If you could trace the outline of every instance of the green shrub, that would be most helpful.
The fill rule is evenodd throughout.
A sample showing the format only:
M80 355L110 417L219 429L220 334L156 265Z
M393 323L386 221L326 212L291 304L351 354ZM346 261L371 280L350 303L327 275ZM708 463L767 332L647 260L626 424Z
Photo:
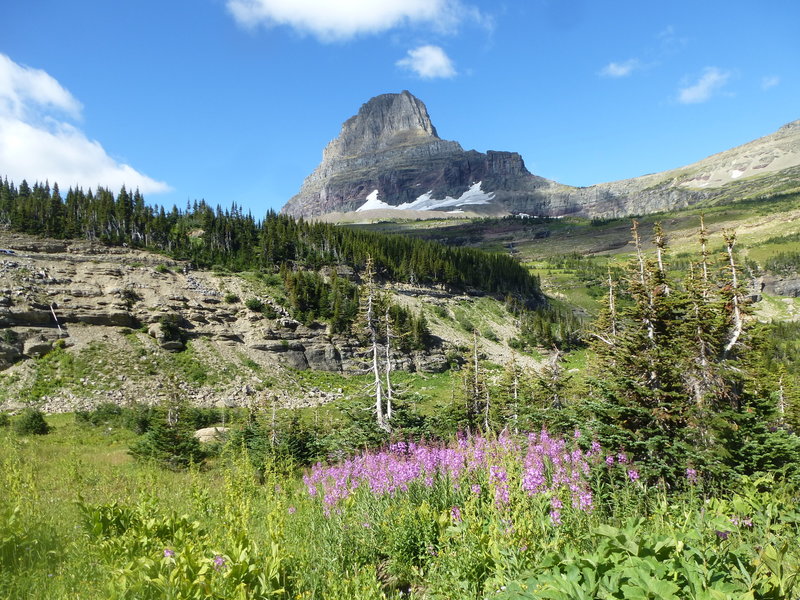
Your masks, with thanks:
M181 325L183 320L181 316L175 313L162 315L159 319L159 322L164 338L169 341L182 341L184 333L181 328Z
M239 296L233 293L228 292L224 296L224 302L230 304L238 303L240 300Z
M187 468L191 465L201 465L205 458L205 454L198 439L194 437L192 429L188 423L171 425L164 420L159 418L152 422L147 432L129 448L129 453L136 459L142 461L152 461L171 470L178 470Z
M75 419L77 423L82 424L96 426L121 425L124 419L123 410L121 406L110 402L106 402L99 405L92 410L75 412Z
M44 413L40 410L32 408L26 408L14 422L14 429L17 434L22 435L44 435L50 432L50 427L46 422Z
M464 313L460 312L456 314L456 319L458 323L467 333L471 333L475 330L475 326L467 316Z
M164 264L160 264L155 267L155 271L162 274L170 272L169 271L169 270Z
M264 308L264 302L257 298L253 297L249 298L245 301L245 306L250 310L256 312L261 312Z
M132 288L125 288L120 292L120 296L123 302L127 307L129 309L133 307L136 303L142 300L142 296Z
M8 427L10 423L10 418L8 414L4 412L0 412L0 427Z

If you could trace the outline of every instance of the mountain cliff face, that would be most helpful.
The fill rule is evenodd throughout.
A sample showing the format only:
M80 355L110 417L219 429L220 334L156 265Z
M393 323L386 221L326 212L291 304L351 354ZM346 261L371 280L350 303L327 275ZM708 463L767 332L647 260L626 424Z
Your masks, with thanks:
M358 113L343 124L340 135L325 148L322 162L304 182L300 191L283 207L282 212L295 216L309 217L336 211L342 212L353 211L362 207L370 194L377 190L379 201L391 207L413 204L425 195L429 206L448 197L456 201L474 184L481 182L480 188L487 196L492 192L494 202L474 195L462 204L451 202L447 207L456 208L482 201L481 206L502 210L506 203L527 206L538 199L546 202L540 190L550 188L554 183L529 173L519 153L465 151L459 143L440 139L424 104L408 92L398 94L386 94L375 97L362 106Z
M767 192L776 187L800 188L800 120L790 123L773 134L682 168L641 177L582 188L571 187L534 175L527 170L521 156L516 152L464 150L458 142L443 140L437 134L424 103L408 92L385 94L371 99L352 117L345 122L338 137L324 149L322 162L305 180L299 192L283 207L282 212L298 217L313 217L330 213L373 209L440 210L468 210L487 214L524 213L549 216L574 215L593 217L616 217L685 207L705 199L739 193Z

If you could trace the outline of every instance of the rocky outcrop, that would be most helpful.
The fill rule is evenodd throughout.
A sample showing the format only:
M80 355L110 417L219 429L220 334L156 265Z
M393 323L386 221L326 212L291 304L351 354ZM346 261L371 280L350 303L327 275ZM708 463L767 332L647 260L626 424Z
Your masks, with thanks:
M343 124L340 134L324 148L322 162L305 180L298 194L287 202L281 212L298 217L314 217L335 212L344 213L361 209L376 190L379 201L391 207L411 204L423 197L435 200L454 199L441 210L465 209L489 214L524 213L545 216L577 215L591 217L614 217L660 211L688 206L706 199L731 193L750 195L773 189L800 189L800 120L788 124L773 134L680 169L582 188L571 187L531 174L517 152L464 150L459 143L440 139L424 104L408 92L397 94L384 94L371 99L352 117ZM484 202L458 202L462 195L479 181L481 190L491 198ZM429 202L422 210L429 210L437 203Z
M200 340L230 348L261 364L344 373L362 372L367 362L365 350L355 337L330 334L326 325L319 323L304 325L290 318L284 308L268 297L261 298L279 317L272 319L247 309L240 300L229 303L224 300L222 291L227 286L237 286L235 297L246 298L253 295L239 278L219 278L209 272L191 271L185 266L142 251L115 247L104 248L84 241L52 242L42 240L40 253L38 242L31 237L0 232L0 247L15 249L13 260L0 261L0 371L26 359L43 357L55 348L107 338L110 330L145 332L159 350L172 353L183 351L191 341ZM437 350L416 356L396 359L395 368L409 370L436 370L443 361L443 350ZM338 277L354 276L351 269L336 269Z
M793 276L787 276L767 275L763 277L762 289L772 294L780 296L793 297L797 298L800 297L800 275L797 274Z

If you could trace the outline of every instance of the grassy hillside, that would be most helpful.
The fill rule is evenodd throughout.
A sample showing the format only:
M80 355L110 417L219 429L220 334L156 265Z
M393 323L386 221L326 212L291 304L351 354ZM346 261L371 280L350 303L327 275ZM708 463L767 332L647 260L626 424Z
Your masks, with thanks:
M462 245L512 253L540 276L545 293L593 313L597 308L597 283L605 278L607 267L623 266L632 254L630 219L587 219L568 217L560 219L535 219L508 217L500 219L410 221L376 223L359 226L372 230L416 236L454 245ZM640 224L645 249L653 248L650 240L653 224L660 221L667 234L671 260L675 269L688 268L687 258L699 250L698 235L700 216L704 216L715 253L721 251L721 231L734 229L737 234L737 249L747 262L746 274L757 275L776 272L775 258L783 255L783 262L791 264L800 246L800 193L790 192L734 200L726 198L685 209L636 217ZM790 319L800 317L800 306L795 298L781 301L768 296L771 308L764 307L764 318Z

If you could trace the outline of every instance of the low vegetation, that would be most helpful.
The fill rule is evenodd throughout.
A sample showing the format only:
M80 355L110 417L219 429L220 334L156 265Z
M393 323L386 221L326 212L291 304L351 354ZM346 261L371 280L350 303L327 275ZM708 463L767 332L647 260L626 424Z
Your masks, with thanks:
M34 445L0 430L0 480L6 493L0 498L0 594L8 598L476 598L693 598L790 598L798 593L798 490L771 477L737 479L729 492L714 487L703 472L686 467L682 480L669 490L642 477L639 465L621 450L603 448L582 431L561 439L544 431L526 436L467 436L448 444L396 443L380 451L360 453L345 462L318 464L298 480L279 462L267 462L259 472L244 453L232 445L205 470L172 471L124 458L131 435L113 431L101 434L56 418L53 433Z

